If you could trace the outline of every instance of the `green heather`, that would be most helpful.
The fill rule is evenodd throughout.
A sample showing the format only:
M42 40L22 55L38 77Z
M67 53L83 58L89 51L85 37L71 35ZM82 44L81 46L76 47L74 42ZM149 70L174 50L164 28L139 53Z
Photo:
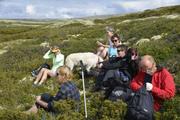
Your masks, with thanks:
M51 61L45 61L42 57L48 49L39 45L48 42L52 45L59 45L63 54L67 55L74 52L95 52L96 48L96 41L98 40L105 41L106 37L104 27L110 25L117 29L117 33L121 35L123 42L127 44L131 47L137 47L139 52L141 55L150 54L154 56L159 64L161 64L167 68L173 74L177 86L180 86L180 10L180 6L174 6L170 7L166 7L153 10L149 10L139 13L134 13L121 16L111 17L104 19L89 19L55 20L44 21L16 20L0 20L0 120L40 120L44 115L47 120L55 119L58 120L84 120L84 116L83 95L81 100L79 112L76 112L76 104L71 101L62 101L55 103L55 107L60 113L54 117L49 113L47 113L42 110L36 115L27 115L22 112L31 107L35 100L35 96L45 92L55 94L59 87L55 83L55 79L49 79L43 86L36 88L32 86L32 80L30 72L39 65L45 62L51 63ZM121 101L113 102L106 100L102 100L103 97L101 93L94 93L90 91L94 85L95 78L86 78L87 99L88 115L88 120L122 120L126 112L126 104ZM164 103L164 108L162 113L156 113L155 115L157 120L180 120L180 96L178 92L175 98ZM74 81L82 92L82 82L78 74L75 74ZM160 36L158 40L157 36Z

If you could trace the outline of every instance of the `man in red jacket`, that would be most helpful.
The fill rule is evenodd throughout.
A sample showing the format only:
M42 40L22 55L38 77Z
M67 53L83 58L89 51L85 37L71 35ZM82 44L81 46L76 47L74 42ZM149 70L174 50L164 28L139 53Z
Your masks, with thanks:
M147 91L151 91L154 99L154 107L155 111L156 111L160 110L162 103L164 100L171 99L175 94L175 86L174 81L172 75L166 70L168 69L163 68L159 69L156 65L156 63L153 57L149 55L144 55L141 60L139 65L140 69L140 72L135 76L130 84L130 86L133 91L137 91L144 83L144 78L146 73L152 76L152 81L146 83L146 89Z

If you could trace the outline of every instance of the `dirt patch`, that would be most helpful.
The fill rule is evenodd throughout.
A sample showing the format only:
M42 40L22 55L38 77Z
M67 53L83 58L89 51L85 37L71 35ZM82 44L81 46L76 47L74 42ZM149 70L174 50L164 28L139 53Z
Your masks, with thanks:
M0 55L1 55L7 52L7 50L0 49Z

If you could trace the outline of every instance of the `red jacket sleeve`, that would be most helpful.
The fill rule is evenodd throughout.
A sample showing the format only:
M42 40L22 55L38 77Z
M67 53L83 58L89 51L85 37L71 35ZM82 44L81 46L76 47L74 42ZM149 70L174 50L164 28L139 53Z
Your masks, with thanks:
M133 91L137 91L139 88L140 90L140 88L143 84L143 78L144 80L143 73L141 72L139 72L133 79L130 84L130 87Z
M175 94L175 85L174 80L171 74L165 69L162 70L163 74L162 72L161 83L161 88L160 88L153 86L152 92L158 97L162 99L171 99Z

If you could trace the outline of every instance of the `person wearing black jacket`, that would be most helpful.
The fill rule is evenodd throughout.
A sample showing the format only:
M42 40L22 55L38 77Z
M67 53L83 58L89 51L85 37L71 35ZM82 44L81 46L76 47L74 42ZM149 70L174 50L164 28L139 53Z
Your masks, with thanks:
M108 70L108 73L107 71L106 76L111 77L113 77L109 79L105 77L103 81L110 81L108 82L103 82L103 85L107 86L107 85L109 86L108 89L105 90L105 99L107 98L110 100L115 101L119 99L123 100L124 102L128 102L129 100L129 95L130 97L132 92L130 88L129 89L129 84L131 80L138 72L138 65L139 61L137 51L137 49L131 48L130 47L127 51L125 56L123 57L116 58L117 61L114 61L114 63L110 63L103 66L112 70ZM123 48L123 46L121 46L118 50ZM122 72L125 74L116 74L119 73ZM120 54L123 54L121 53L117 52ZM114 77L112 76L110 75L114 75ZM118 70L117 68L118 66Z
M103 64L101 70L101 71L97 78L96 85L97 86L95 86L98 91L102 86L103 81L106 81L110 79L110 78L114 78L114 74L116 70L117 72L117 69L124 68L127 66L127 62L128 60L126 56L127 48L128 47L124 45L120 45L117 47L118 57L112 57L107 61L105 61L101 64ZM121 74L123 74L122 72Z
M128 87L130 81L136 74L138 70L137 54L137 50L132 48L128 49L127 46L123 45L121 45L117 47L118 57L113 57L108 60L110 61L107 61L103 62L102 70L101 74L97 77L96 86L96 90L104 89L106 92L106 96L110 96L109 95L116 86L121 86Z
M127 51L127 46L123 45L121 45L117 47L118 55L118 57L113 57L108 60L110 61L105 61L103 64L102 69L110 70L117 69L128 69L128 71L133 78L137 73L138 71L138 64L139 60L138 58L137 49L131 48L130 47Z

